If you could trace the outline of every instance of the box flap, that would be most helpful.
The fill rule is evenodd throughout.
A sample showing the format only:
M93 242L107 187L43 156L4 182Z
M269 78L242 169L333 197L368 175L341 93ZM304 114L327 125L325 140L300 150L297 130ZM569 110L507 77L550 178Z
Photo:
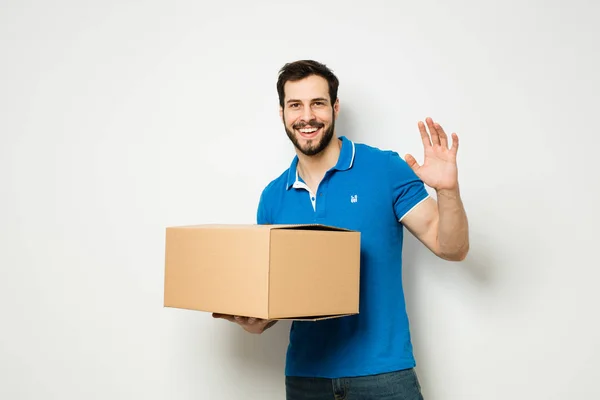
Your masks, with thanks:
M270 230L271 226L267 225L247 224L197 224L176 226L172 226L167 228L186 229L206 229L229 230L258 230L256 229L265 230Z
M264 224L197 224L177 226L173 226L166 228L189 229L216 229L221 230L225 229L242 230L270 230L279 229L302 230L313 230L336 231L340 231L355 232L349 229L339 227L320 224L270 224L272 225Z
M282 318L273 318L273 320L290 321L317 321L330 319L346 317L349 316L356 315L359 313L354 313L356 314L350 314L328 315L320 316L304 317Z
M334 231L338 231L355 232L351 230L344 228L327 225L319 224L281 224L277 225L262 225L267 226L271 229L275 229L298 230L315 230Z

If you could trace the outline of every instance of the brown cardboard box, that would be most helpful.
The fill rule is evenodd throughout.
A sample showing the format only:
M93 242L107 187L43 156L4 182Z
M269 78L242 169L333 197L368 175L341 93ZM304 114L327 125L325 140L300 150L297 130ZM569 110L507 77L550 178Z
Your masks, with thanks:
M201 225L166 228L164 306L177 308L269 319L290 319L313 320L357 314L359 310L360 246L360 232L316 224L312 225Z

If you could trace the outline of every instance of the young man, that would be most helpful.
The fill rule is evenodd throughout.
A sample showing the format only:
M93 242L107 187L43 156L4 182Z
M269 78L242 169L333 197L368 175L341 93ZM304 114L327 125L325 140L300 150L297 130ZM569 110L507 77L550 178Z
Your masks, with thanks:
M397 153L355 143L344 136L336 136L335 123L341 106L337 97L338 79L325 65L314 61L306 60L287 64L281 69L277 86L284 128L297 153L288 169L266 187L261 196L257 214L258 224L287 224L320 223L361 231L361 294L359 315L315 322L293 322L286 362L286 391L288 400L315 400L340 398L360 400L377 399L422 400L419 382L414 369L415 365L402 283L402 254L403 226L435 254L446 260L459 261L466 257L469 247L467 218L460 198L456 160L459 138L452 133L452 145L441 126L427 117L426 125L419 121L418 126L424 146L424 163L420 166L413 156L407 154L404 161ZM275 322L237 316L213 315L238 323L248 332L260 334ZM437 191L437 201L428 195L425 184Z

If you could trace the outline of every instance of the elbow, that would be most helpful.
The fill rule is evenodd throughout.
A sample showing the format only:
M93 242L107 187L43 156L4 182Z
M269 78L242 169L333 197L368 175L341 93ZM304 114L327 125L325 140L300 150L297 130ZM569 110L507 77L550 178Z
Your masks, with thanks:
M455 255L452 261L459 262L464 261L466 258L468 254L468 248L460 252Z
M463 247L455 256L454 262L455 261L459 262L465 260L469 252L470 247L468 241Z
M468 254L469 250L469 245L467 242L464 246L457 250L448 252L444 251L440 251L438 254L439 257L447 261L458 262L464 261L466 258Z

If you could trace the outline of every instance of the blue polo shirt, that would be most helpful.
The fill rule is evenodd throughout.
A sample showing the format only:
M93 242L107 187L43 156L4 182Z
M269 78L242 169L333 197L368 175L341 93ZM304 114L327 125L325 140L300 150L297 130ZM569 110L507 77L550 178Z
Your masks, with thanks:
M428 196L423 183L396 152L378 149L364 144L354 143L342 135L341 153L336 165L326 173L316 193L311 193L297 173L298 158L294 157L290 167L268 185L261 194L257 215L257 224L299 224L316 223L341 227L361 232L361 260L360 311L358 315L319 321L294 321L291 326L285 373L289 376L322 377L330 378L360 376L389 372L415 366L402 280L403 217Z

